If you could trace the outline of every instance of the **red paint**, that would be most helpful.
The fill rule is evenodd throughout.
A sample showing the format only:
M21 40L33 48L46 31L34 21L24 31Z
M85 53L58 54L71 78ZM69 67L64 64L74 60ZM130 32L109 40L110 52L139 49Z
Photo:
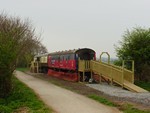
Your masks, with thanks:
M52 58L49 54L48 59L48 67L53 68L58 68L68 70L74 70L75 72L76 68L76 60L75 59L67 60L56 60L52 59Z
M74 58L73 60L64 60L59 62L60 64L59 63L59 68L69 70L76 70L76 66Z
M51 76L53 76L64 80L76 82L78 81L78 77L77 73L70 73L60 72L49 69L48 71L48 75Z

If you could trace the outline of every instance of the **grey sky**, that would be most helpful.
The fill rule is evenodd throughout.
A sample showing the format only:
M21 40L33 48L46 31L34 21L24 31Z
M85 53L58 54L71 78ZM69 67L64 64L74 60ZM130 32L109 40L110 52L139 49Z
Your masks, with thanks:
M0 0L0 11L5 11L9 14L13 16L19 16L24 19L28 17L36 28L38 33L42 32L43 43L47 48L51 52L55 51L72 49L77 48L88 47L94 49L97 53L98 57L102 51L108 51L113 58L115 55L114 44L117 44L120 39L121 41L123 33L126 29L130 29L133 27L139 26L146 27L150 27L150 0Z

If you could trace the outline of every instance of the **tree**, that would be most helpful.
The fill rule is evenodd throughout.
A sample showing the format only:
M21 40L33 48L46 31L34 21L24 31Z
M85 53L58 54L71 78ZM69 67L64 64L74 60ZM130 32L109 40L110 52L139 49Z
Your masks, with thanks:
M135 62L135 75L136 79L147 81L150 81L150 72L149 74L148 69L150 69L150 29L146 29L138 27L139 28L135 28L131 31L127 30L123 36L123 40L119 42L119 47L116 46L116 51L117 55L120 60L134 60ZM118 61L117 63L119 63ZM146 71L148 72L145 72Z
M12 78L12 74L15 69L16 65L16 62L19 57L22 57L27 53L35 47L32 45L39 45L40 43L39 39L41 39L35 35L35 31L32 26L32 25L29 21L29 20L22 21L19 17L14 18L14 17L7 16L6 14L2 13L0 16L0 97L7 97L11 91L12 87L11 78Z
M31 48L28 48L28 51L27 49L24 55L24 56L18 58L16 65L18 67L28 67L32 60L33 60L34 56L38 54L42 54L47 53L47 49L46 48L43 44L39 42L40 43L34 43Z

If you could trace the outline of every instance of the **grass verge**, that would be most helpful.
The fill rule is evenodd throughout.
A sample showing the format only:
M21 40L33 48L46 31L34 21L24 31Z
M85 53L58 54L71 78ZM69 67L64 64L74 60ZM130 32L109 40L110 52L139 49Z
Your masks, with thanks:
M18 80L18 79L14 77L12 78L13 82L13 90L9 97L5 98L7 99L1 99L0 97L0 113L52 113L52 110L49 108L40 100L38 98L31 89L30 89Z
M150 113L150 111L146 111L140 110L136 108L133 107L133 105L129 104L118 105L112 102L105 98L95 95L89 95L88 97L97 101L103 104L113 107L117 107L122 111L124 112L122 113Z
M121 110L125 113L150 113L150 111L146 111L145 109L145 111L137 109L138 108L134 108L131 104L124 104L121 106Z
M97 101L103 104L114 107L117 106L115 104L105 98L95 95L89 95L88 97Z

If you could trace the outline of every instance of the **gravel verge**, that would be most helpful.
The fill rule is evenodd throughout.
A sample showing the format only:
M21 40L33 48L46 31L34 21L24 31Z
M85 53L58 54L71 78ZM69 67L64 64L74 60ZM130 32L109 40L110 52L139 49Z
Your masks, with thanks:
M149 106L150 106L150 92L146 93L135 93L121 88L122 87L113 86L112 84L112 86L105 83L100 83L102 84L86 84L86 86L90 87L99 91L109 96L114 97L120 100L125 100L129 101L128 100L135 103L143 104Z

